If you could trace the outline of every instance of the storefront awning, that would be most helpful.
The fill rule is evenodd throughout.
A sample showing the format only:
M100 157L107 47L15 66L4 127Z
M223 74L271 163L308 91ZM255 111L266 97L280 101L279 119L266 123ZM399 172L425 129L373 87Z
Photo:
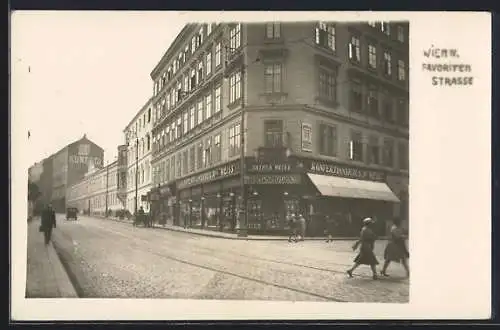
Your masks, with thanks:
M341 197L348 198L369 199L395 202L399 202L399 198L393 193L386 183L380 182L351 179L341 177L321 175L308 173L308 176L319 191L324 196Z

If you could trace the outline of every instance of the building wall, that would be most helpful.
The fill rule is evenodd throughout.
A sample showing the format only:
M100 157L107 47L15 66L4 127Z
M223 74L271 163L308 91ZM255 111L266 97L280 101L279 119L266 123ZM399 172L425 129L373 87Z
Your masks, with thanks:
M41 162L35 163L34 165L30 167L28 171L28 175L29 181L33 182L38 184L38 182L40 179L43 172L43 161Z
M149 100L141 109L124 131L126 139L128 135L128 153L126 158L127 162L127 181L126 208L132 215L135 211L136 175L137 170L137 208L142 206L145 211L149 211L149 203L141 201L141 196L147 194L151 188L152 178L151 152L152 148L152 142L151 131L153 119L153 110Z

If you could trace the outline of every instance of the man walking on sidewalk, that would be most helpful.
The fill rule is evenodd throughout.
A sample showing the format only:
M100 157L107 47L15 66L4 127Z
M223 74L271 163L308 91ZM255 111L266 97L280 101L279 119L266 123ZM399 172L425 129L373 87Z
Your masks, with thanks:
M55 212L53 209L51 204L48 204L46 208L43 211L41 217L41 222L40 231L44 233L45 241L46 246L50 242L52 231L52 229L56 227L56 221Z

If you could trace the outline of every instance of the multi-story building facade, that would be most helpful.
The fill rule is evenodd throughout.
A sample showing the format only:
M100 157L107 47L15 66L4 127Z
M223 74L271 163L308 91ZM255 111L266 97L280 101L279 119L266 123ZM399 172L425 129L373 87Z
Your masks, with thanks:
M81 212L87 214L105 216L106 214L111 215L116 215L125 208L126 199L122 197L126 189L126 158L126 152L120 152L121 147L119 147L119 152L118 159L104 167L100 167L90 166L89 170L81 180L68 187L66 198L68 206L75 207Z
M40 181L41 176L43 172L43 160L32 165L28 170L28 180L36 184Z
M401 22L359 23L313 22L273 22L256 24L187 24L151 73L154 85L152 102L154 126L152 130L153 200L158 200L159 209L166 209L174 224L182 225L217 226L225 223L236 224L236 210L246 207L248 228L257 232L287 229L287 215L300 212L307 217L311 234L322 233L326 215L337 219L339 235L357 235L363 217L370 216L383 220L398 216L408 221L409 143L408 112L408 24ZM385 232L384 221L379 221L379 232ZM242 165L244 177L241 181Z
M149 99L124 130L125 137L128 148L127 151L127 158L128 162L127 169L127 201L126 206L128 211L133 214L136 208L138 209L142 206L145 211L148 212L150 204L147 198L148 193L151 189L152 179L151 161L152 139L151 133L153 110Z

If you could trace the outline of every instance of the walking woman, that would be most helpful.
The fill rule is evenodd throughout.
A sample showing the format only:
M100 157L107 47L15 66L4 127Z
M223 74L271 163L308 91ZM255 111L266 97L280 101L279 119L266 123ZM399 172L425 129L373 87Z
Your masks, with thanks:
M347 274L352 278L352 274L355 269L361 265L369 265L371 268L373 276L373 279L377 279L376 266L378 263L373 251L376 238L376 236L372 228L374 222L372 218L365 218L363 221L363 227L360 234L360 238L353 246L353 250L356 250L360 245L360 250L358 254L354 260L354 264L348 271L347 269Z
M385 261L381 273L384 276L389 276L386 272L388 267L391 262L397 262L402 264L406 272L406 276L409 277L409 268L407 262L409 255L405 242L406 238L401 227L401 219L397 218L393 219L393 224L390 231L390 239L385 249L384 253L384 257Z

